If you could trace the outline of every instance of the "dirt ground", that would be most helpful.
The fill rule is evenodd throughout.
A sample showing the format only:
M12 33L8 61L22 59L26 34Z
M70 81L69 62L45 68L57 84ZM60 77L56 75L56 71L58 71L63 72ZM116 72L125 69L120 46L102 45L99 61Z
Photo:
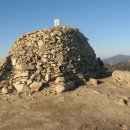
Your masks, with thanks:
M85 85L81 86L73 91L66 92L55 96L43 96L41 92L35 93L31 96L19 95L0 95L0 130L129 130L130 120L130 88L123 86L120 87L112 84L111 81L111 77L103 79L100 79L100 84L96 87L89 85Z

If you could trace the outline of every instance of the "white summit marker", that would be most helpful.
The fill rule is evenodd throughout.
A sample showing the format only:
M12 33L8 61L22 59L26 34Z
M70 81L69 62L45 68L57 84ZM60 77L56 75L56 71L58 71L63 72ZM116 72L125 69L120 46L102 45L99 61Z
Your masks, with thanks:
M54 27L56 27L60 26L60 22L59 19L54 19Z

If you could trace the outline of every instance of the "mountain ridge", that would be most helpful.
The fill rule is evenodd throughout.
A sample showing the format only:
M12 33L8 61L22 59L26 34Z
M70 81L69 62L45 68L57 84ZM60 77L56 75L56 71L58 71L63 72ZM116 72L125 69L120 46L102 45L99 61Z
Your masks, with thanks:
M124 62L130 60L130 55L127 55L119 54L114 56L101 60L105 63L103 64L108 64L113 65L117 64L121 62Z

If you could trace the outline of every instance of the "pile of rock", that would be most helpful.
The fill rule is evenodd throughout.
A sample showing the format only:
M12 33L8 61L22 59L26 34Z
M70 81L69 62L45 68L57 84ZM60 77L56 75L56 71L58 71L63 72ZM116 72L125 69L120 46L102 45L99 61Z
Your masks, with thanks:
M66 26L58 26L60 27L50 28L44 29L39 31L35 31L22 36L14 43L11 50L8 55L4 60L0 61L0 86L1 90L7 93L10 91L12 92L16 90L19 92L30 92L39 91L39 90L49 86L53 86L53 92L58 93L62 92L69 89L70 86L71 90L75 85L75 80L82 79L88 77L94 77L104 73L104 68L102 63L100 59L96 59L96 56L91 46L89 45L88 40L78 29ZM61 80L60 82L57 80Z

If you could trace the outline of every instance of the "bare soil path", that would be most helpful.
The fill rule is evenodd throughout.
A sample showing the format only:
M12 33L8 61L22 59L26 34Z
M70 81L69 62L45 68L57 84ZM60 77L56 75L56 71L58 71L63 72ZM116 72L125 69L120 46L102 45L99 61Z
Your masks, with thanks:
M73 91L67 92L59 95L53 96L43 96L42 93L36 93L32 95L33 97L22 95L0 95L0 130L121 130L125 129L129 129L130 121L130 88L126 88L125 86L119 87L116 86L111 83L111 78L105 78L107 79L102 79L100 84L96 87L89 85L85 85L80 87Z

